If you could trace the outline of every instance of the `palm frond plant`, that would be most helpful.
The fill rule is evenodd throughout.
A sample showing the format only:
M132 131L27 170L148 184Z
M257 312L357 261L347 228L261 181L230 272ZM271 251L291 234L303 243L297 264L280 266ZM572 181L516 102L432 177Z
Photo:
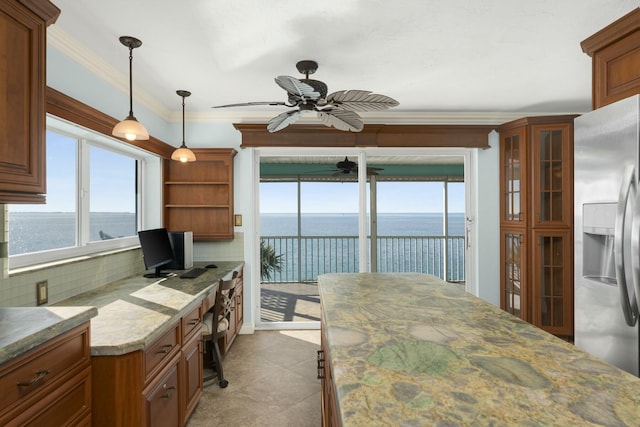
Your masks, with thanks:
M277 272L281 272L284 266L284 260L282 259L283 255L281 254L276 254L274 247L266 244L264 240L260 240L261 262L261 280L271 280L273 274Z

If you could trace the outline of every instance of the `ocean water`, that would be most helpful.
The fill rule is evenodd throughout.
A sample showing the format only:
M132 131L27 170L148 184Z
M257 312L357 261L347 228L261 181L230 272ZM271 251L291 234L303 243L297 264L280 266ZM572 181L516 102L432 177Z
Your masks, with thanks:
M377 229L378 236L441 236L445 234L443 228L443 213L412 213L410 214L378 214ZM302 214L301 219L301 236L358 236L358 214ZM297 214L260 214L260 236L297 236ZM464 213L449 213L449 236L464 236Z
M358 214L305 214L301 216L301 233L298 239L297 226L298 219L296 214L260 214L260 234L282 259L283 267L281 271L275 272L268 278L263 277L263 281L280 282L315 281L318 275L333 272L343 273L357 272L359 268ZM433 274L445 280L464 281L464 213L449 213L448 227L449 245L444 244L443 214L439 213L423 213L419 214L378 214L377 222L378 236L377 261L376 272L419 272ZM371 250L371 242L367 240L367 252ZM369 270L371 261L367 260Z
M75 214L66 212L9 212L9 254L13 255L76 246L76 227ZM134 236L137 232L136 213L98 213L91 213L89 221L90 229L90 241L97 241L102 240L101 232L107 236L116 237Z

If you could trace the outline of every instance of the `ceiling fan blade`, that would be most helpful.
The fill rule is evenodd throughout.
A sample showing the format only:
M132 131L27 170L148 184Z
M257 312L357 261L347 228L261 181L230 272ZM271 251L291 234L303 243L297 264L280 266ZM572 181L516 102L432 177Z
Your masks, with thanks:
M352 111L357 111L361 112L368 111L378 111L397 106L400 104L397 101L385 95L371 93L371 91L357 90L343 90L332 93L327 96L327 104L332 104L337 107Z
M364 125L359 115L352 111L345 110L338 108L328 108L318 111L318 116L324 125L331 127L334 127L339 130L345 131L360 132L363 128Z
M289 105L284 102L279 102L276 101L272 102L252 102L242 103L230 104L211 107L214 108L218 108L235 107L246 106L267 105L277 106L282 105L291 107L293 105Z
M272 133L283 129L291 124L295 123L301 116L301 112L298 110L292 110L287 112L282 113L275 117L270 120L267 127L268 131Z
M279 76L275 78L275 82L289 94L300 98L302 102L306 102L308 100L316 100L320 97L320 93L314 89L311 85L304 83L297 79L293 77L287 76Z

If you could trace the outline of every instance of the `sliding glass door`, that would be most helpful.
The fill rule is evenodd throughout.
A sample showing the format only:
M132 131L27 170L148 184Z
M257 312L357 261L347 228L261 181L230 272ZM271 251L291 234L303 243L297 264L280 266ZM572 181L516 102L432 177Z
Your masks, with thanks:
M416 272L432 274L448 281L464 283L465 247L465 227L464 156L412 156L366 155L362 152L353 155L260 156L259 213L259 236L261 268L260 287L260 314L257 326L262 328L317 327L320 314L317 277L326 273L349 273L361 271L384 272Z

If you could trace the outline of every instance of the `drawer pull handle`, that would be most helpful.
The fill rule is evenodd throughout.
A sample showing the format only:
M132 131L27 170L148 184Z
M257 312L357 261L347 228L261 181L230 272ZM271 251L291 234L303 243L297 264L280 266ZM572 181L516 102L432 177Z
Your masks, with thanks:
M171 398L172 395L175 390L175 387L169 387L164 395L161 396L161 398L166 399ZM166 384L165 383L164 388L166 388Z
M173 347L172 343L167 345L164 345L160 351L157 352L160 353L166 354L170 352Z
M191 319L193 320L189 321L189 325L197 325L199 323L199 319Z
M20 386L28 387L33 385L37 383L43 379L44 377L50 373L50 370L40 370L42 371L38 371L34 377L27 381L18 382L17 385Z
M322 350L318 350L317 353L317 379L323 379L325 378L324 373L324 351Z

